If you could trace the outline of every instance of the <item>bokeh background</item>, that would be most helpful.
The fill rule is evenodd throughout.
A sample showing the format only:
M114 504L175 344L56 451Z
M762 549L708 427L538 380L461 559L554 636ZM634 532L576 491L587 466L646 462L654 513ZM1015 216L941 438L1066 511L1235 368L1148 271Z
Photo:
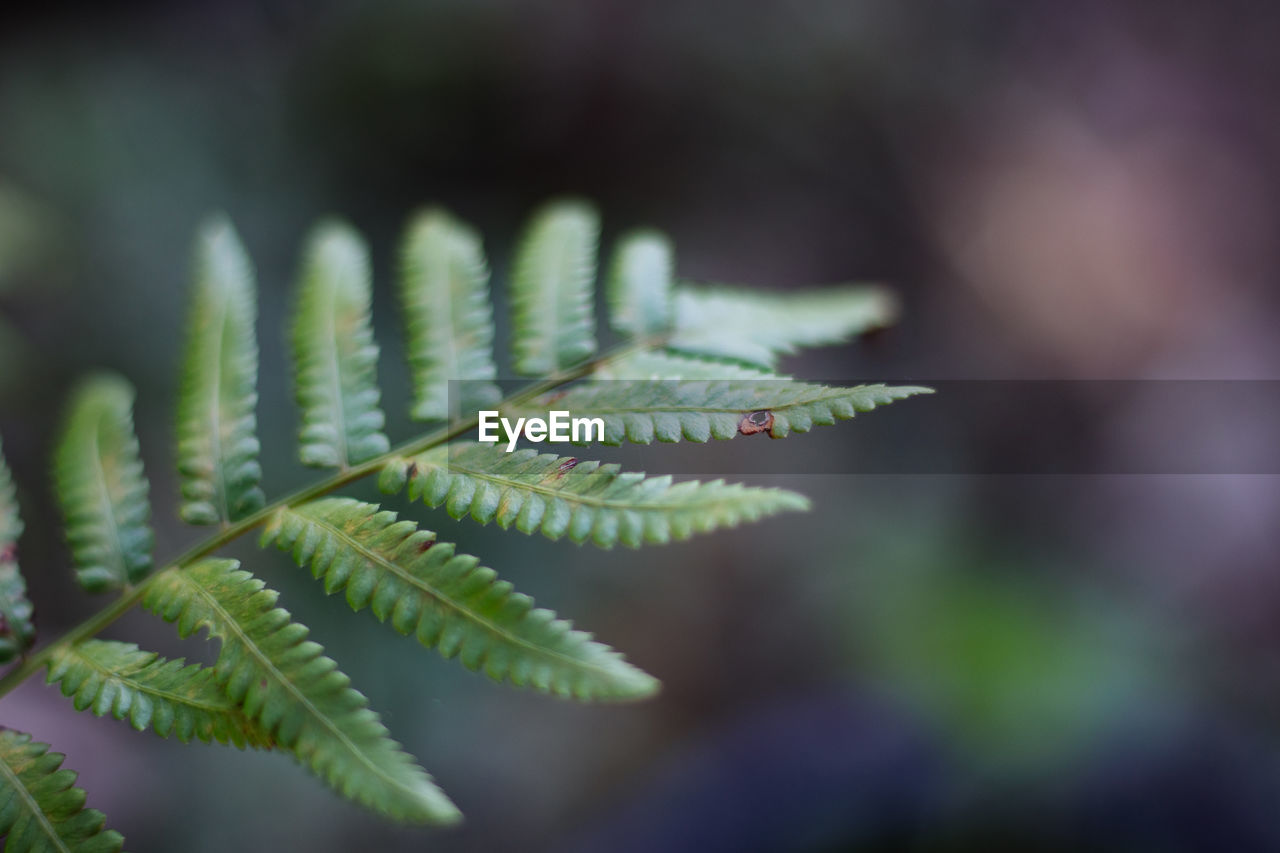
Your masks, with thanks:
M816 511L642 552L602 552L463 524L392 500L663 679L663 695L639 706L586 708L497 686L346 609L279 554L231 549L276 588L469 816L464 828L445 832L391 827L339 800L283 756L169 742L82 714L36 678L3 700L0 721L54 743L132 850L1236 850L1280 850L1280 487L1248 460L1276 434L1203 405L1154 406L1135 384L1119 395L1105 380L1276 380L1280 190L1280 6L1237 0L1209 3L820 0L816 2L301 2L81 3L51 0L0 11L0 429L29 523L21 554L46 639L99 606L74 587L48 489L48 458L62 403L77 375L104 366L132 379L162 558L199 535L176 521L170 433L192 232L207 211L227 210L257 260L261 293L261 429L269 494L302 484L283 333L299 246L313 220L340 213L367 234L374 252L382 378L393 440L408 437L407 384L389 285L398 230L418 206L441 202L483 230L498 283L523 216L545 198L571 192L598 202L609 238L630 226L656 224L673 235L683 276L781 288L854 279L889 281L904 300L901 325L857 344L788 360L794 374L837 380L1072 380L1086 415L1066 425L1088 456L1066 474L987 472L999 452L1036 445L1045 420L1023 405L982 406L953 440L940 414L929 437L938 472L841 474L884 452L909 461L929 399L809 434L795 472L764 477L746 459L771 448L733 441L705 471L795 488L814 497ZM1176 459L1182 441L1242 453L1222 473L1122 475L1128 454L1154 446ZM110 634L206 661L212 649L141 613ZM649 470L686 470L655 448L644 456Z

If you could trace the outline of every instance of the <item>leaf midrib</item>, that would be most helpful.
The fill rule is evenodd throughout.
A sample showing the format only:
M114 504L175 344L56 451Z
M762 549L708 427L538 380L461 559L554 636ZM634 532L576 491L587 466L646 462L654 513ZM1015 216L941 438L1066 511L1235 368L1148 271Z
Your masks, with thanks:
M437 462L425 461L426 465L460 472L472 477L526 491L530 491L567 501L597 507L641 512L650 511L674 511L682 509L699 510L721 507L732 502L725 496L717 497L714 502L708 501L693 504L664 502L639 504L635 503L621 503L616 500L606 500L593 496L559 490L538 484L526 483L511 476L476 470L451 460L443 465ZM757 494L775 496L788 493L783 490L764 488L753 490L743 488L743 493L748 495ZM714 483L698 482L698 489L691 490L691 494L710 489ZM667 485L662 494L667 494L677 483ZM635 485L640 485L649 479L635 481ZM730 484L721 483L721 487L731 488Z
M209 441L215 496L220 505L218 509L224 525L231 522L230 501L227 491L225 463L222 452L221 434L222 424L222 404L223 360L226 356L226 337L229 331L231 294L226 287L214 286L218 297L218 315L216 327L212 327L216 349L215 358L208 359L211 371L209 411L211 423L209 431Z
M92 425L92 463L90 467L93 471L102 514L110 529L110 536L115 542L114 556L118 565L119 575L117 579L121 584L129 584L129 568L119 523L115 515L115 507L112 490L107 480L104 461L102 434L107 419L111 413L104 407L97 412L97 418Z
M34 815L48 837L57 845L57 849L66 853L73 853L72 849L67 847L35 798L22 780L20 775L11 767L6 757L0 760L0 769L10 781L10 787L18 792L28 807L28 811ZM33 743L29 740L25 744L19 745L18 750ZM31 759L32 764L38 761L39 757Z
M129 675L108 667L78 648L73 647L66 652L103 676L131 686L139 692L167 699L175 704L187 706L213 714L227 713L232 714L237 709L230 703L223 705L217 705L143 683L136 678L136 673L144 671L158 662L158 658L135 668Z
M348 439L345 418L345 404L343 388L341 356L338 340L338 305L340 290L338 283L330 278L326 269L321 275L321 293L318 298L323 323L326 332L317 343L324 365L324 371L328 378L332 396L331 406L336 429L334 442L340 469L346 470L350 463L347 443Z

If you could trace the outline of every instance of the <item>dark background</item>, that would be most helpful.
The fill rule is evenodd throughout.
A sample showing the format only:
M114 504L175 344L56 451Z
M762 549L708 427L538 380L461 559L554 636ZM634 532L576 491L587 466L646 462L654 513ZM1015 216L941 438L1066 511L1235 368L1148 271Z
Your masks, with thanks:
M398 231L418 206L441 202L482 229L498 283L522 217L550 195L582 194L601 206L607 240L629 226L656 224L674 237L682 276L780 288L857 279L889 281L905 303L901 326L853 346L812 352L784 364L797 375L848 381L1277 379L1280 6L1260 3L849 2L226 2L38 5L0 13L0 428L29 524L21 555L46 640L100 605L75 589L46 484L52 439L69 384L89 368L111 367L133 380L162 560L200 535L176 522L171 427L192 231L209 210L229 212L259 266L262 360L260 422L269 495L310 478L294 461L295 417L283 337L298 248L316 218L340 213L368 235L375 259L380 370L393 441L412 434L390 279ZM664 680L662 696L634 707L581 707L497 686L346 610L279 554L230 549L281 593L469 817L459 831L393 828L341 801L284 757L164 741L82 714L36 678L3 701L0 722L54 743L133 850L1253 850L1280 849L1280 584L1277 480L1249 468L1276 443L1272 424L1147 390L1165 384L1082 382L1061 419L1025 395L976 407L928 398L802 437L794 473L738 478L795 488L812 496L816 510L657 549L605 552L480 528L392 500ZM1173 459L1186 444L1233 461L1217 475L1124 475L1135 452ZM1012 451L1030 467L1050 451L1054 429L1072 438L1074 475L979 476ZM109 632L160 650L207 660L212 650L136 613ZM907 460L924 439L946 474L849 474L880 453ZM719 448L713 473L734 476L734 460L774 449L744 440ZM644 467L677 473L695 464L652 448ZM945 416L966 413L949 445Z

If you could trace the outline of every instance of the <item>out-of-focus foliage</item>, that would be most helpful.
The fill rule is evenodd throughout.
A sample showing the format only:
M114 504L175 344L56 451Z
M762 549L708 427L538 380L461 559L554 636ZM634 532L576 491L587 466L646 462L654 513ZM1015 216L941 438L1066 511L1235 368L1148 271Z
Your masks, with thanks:
M75 559L77 580L89 592L113 591L141 581L151 569L153 537L149 524L148 482L143 472L132 417L134 389L121 377L102 375L87 379L77 390L70 404L66 428L58 447L56 466L57 491L63 508L67 537Z
M11 476L0 448L0 623L0 661L8 662L21 653L35 640L35 629L32 619L32 606L27 594L26 583L19 568L18 555L18 541L24 527L21 519Z

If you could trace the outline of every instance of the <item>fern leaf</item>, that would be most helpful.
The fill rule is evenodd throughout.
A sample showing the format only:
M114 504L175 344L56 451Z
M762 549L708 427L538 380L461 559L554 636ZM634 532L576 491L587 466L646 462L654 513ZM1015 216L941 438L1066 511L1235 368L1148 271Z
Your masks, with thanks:
M296 395L302 414L299 455L304 466L348 468L386 452L390 445L383 431L385 419L379 405L380 394L376 379L377 348L370 326L371 291L368 252L362 240L348 225L326 222L313 231L306 253L293 326L293 343L296 372Z
M478 234L440 209L420 213L412 222L403 244L401 259L400 294L405 321L408 357L414 382L413 418L420 420L448 420L497 402L502 395L493 381L497 375L493 357L493 313L488 290L489 274ZM465 380L459 387L459 398L451 407L449 380Z
M866 385L851 387L832 387L784 380L762 379L758 380L699 381L629 380L586 382L553 399L536 400L523 407L504 410L504 416L545 415L548 406L572 412L575 418L600 418L604 424L603 444L675 442L685 439L696 442L732 438L741 433L767 432L776 439L793 432L806 432L815 425L829 425L913 395L931 393L930 389L913 386Z
M734 359L772 370L779 356L794 353L798 348L843 343L866 331L891 324L897 315L897 303L886 289L874 286L848 286L787 293L771 293L721 287L707 289L684 286L677 289L675 297L675 330L668 342L671 348L682 352Z
M58 647L49 662L47 684L58 683L62 694L72 698L76 710L90 709L97 717L109 714L118 720L126 719L139 732L151 727L161 737L175 736L184 743L194 738L207 742L231 743L238 747L270 748L272 737L242 713L217 684L214 670L194 664L185 665L182 659L170 660L140 649L135 644L91 639L69 647Z
M414 633L420 642L447 657L457 656L472 671L483 671L493 679L581 700L642 698L657 691L657 681L623 660L621 655L541 608L471 556L456 553L453 544L436 541L436 535L373 505L349 499L331 498L279 511L264 530L263 539L291 551L296 563L309 567L330 594L342 590L354 611L369 607L379 620L388 621L402 634Z
M564 201L550 204L536 214L526 231L514 258L511 291L513 318L513 350L516 371L524 375L543 376L579 363L593 354L596 348L593 300L599 227L598 214L582 202Z
M611 311L611 325L617 331L632 337L642 338L666 332L670 328L673 314L671 288L674 269L673 250L668 237L656 231L638 231L624 237L615 250L608 280L608 294Z
M35 640L35 629L32 619L33 609L27 594L25 581L20 571L17 556L17 544L23 528L12 480L0 448L0 663L6 663L24 652Z
M737 362L714 359L658 350L641 350L627 353L611 360L602 361L593 374L594 378L612 380L729 380L752 379L784 380L788 377Z
M665 543L783 511L808 509L807 498L781 489L747 487L722 481L673 483L670 475L647 478L642 473L622 472L617 465L578 461L527 449L509 453L499 446L461 442L390 463L379 480L384 491L396 491L407 479L410 498L435 507L443 505L454 519L470 515L474 520L531 533L539 530L551 540L567 537L578 544L588 541L607 549L619 542L633 548L645 543Z
M318 644L307 640L308 628L291 620L287 611L274 607L278 595L249 573L239 570L237 561L209 559L185 569L156 576L143 600L144 606L176 625L184 638L204 627L223 644L213 671L229 697L305 765L345 797L393 818L418 822L449 823L461 818L456 808L390 736L380 720Z
M66 522L66 535L71 546L79 582L89 592L103 592L139 582L151 569L153 537L149 524L148 484L144 475L132 421L133 389L122 377L101 374L82 383L72 397L68 418L56 453L55 470L58 495Z
M255 336L256 298L251 265L230 223L221 217L207 222L199 234L195 251L194 300L191 310L178 410L178 459L183 500L180 516L190 524L207 525L234 522L260 509L265 501L259 483L261 476L255 414L258 355Z
M65 756L51 751L49 745L32 740L31 735L11 730L0 730L0 836L6 837L5 853L112 853L121 849L124 840L118 832L104 829L105 817L101 812L84 808L85 792L73 785L77 774L67 768L60 769Z

